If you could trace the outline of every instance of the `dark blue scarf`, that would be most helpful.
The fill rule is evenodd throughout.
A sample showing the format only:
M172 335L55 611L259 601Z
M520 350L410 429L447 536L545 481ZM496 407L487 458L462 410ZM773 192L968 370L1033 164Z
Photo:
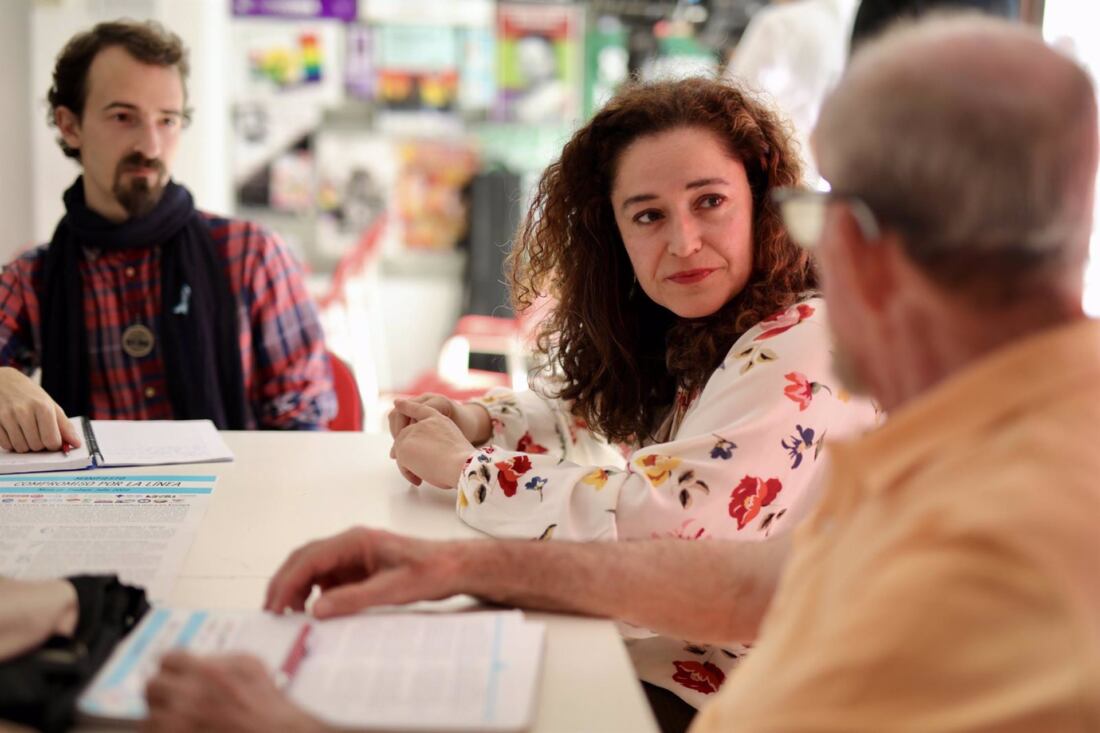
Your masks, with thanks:
M71 416L90 414L90 355L83 308L83 291L80 267L84 247L112 250L160 247L162 304L156 331L175 419L209 418L221 429L244 429L246 409L239 339L238 306L206 222L194 208L192 197L184 187L169 181L157 205L147 214L115 224L86 207L82 176L63 194L67 212L58 225L46 253L39 293L42 321L42 385L49 395ZM188 301L186 309L175 307L182 298Z

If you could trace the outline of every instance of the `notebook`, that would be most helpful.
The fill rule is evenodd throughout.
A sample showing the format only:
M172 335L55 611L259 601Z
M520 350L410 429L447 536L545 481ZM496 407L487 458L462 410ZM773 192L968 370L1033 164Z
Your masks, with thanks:
M210 420L153 421L95 420L79 417L72 421L83 430L84 440L82 445L67 451L20 453L0 450L0 474L5 474L129 466L140 466L233 461L233 455Z
M166 649L183 647L195 653L245 652L257 655L292 700L327 723L344 728L396 731L522 731L533 723L545 630L544 624L527 621L520 611L449 613L373 612L320 622L301 614L278 616L256 611L212 611L158 608L151 611L115 651L79 699L78 711L85 720L137 723L147 714L143 691Z

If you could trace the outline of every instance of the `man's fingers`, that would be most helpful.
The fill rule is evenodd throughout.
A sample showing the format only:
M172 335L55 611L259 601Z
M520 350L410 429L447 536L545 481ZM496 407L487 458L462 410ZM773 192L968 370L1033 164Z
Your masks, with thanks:
M313 614L320 619L352 614L367 608L386 605L399 605L426 600L438 600L452 595L449 590L422 573L413 574L408 566L399 566L382 572L363 582L326 591L318 598L312 609Z
M28 452L29 448L19 421L13 413L9 412L0 417L0 424L6 433L11 446L11 450L21 453Z
M28 403L19 413L19 423L23 430L24 437L30 450L36 452L44 450L46 447L41 436L39 420L40 419L38 403Z
M318 619L322 619L353 614L367 608L382 605L397 605L420 599L407 588L403 588L401 579L407 578L407 573L400 569L386 571L363 582L324 591L313 605L312 612ZM394 581L395 575L398 580Z
M303 611L306 599L312 591L313 583L313 571L305 554L311 551L315 543L311 543L291 553L276 572L269 583L263 609L276 613L281 613L288 608L294 611Z
M167 652L161 657L160 664L160 668L162 672L171 673L183 673L192 669L198 664L198 660L194 655L182 650L175 649Z
M41 447L35 450L46 449L52 451L60 450L62 446L62 436L56 413L51 405L38 403L34 407L34 413L37 429L37 435L40 439Z
M161 704L167 703L171 698L171 685L168 683L163 674L156 674L147 683L145 689L145 696L147 701L151 707L155 707Z
M64 411L60 406L55 404L54 407L56 418L60 431L62 440L75 448L82 445L82 438L81 431L77 429L76 425L65 415Z
M161 657L159 667L155 675L146 684L145 692L146 698L151 706L166 705L171 705L179 693L182 681L186 675L192 673L199 664L199 660L191 654L181 650L170 650Z
M353 576L363 577L368 571L361 538L363 529L353 528L332 537L311 543L293 552L276 572L269 585L264 608L279 614L288 607L297 611L303 610L305 601L311 593L317 578L325 577L337 570Z
M268 678L268 670L259 658L251 654L245 653L233 653L211 658L211 662L222 668L232 676L242 680L264 679Z
M400 473L408 482L414 486L420 486L422 483L422 479L414 473L404 468L399 466Z

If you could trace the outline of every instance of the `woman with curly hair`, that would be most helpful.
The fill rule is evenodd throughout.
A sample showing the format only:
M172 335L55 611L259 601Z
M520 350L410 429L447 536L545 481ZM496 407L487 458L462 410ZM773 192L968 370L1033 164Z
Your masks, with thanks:
M546 293L556 304L539 328L537 345L550 377L524 394L497 389L466 405L433 394L400 403L390 419L396 462L409 480L456 488L458 513L467 523L492 535L543 539L608 540L666 536L758 540L787 531L809 507L823 476L822 441L872 425L875 409L841 390L831 370L830 341L810 259L787 237L771 192L800 184L801 168L786 130L773 112L729 82L697 79L629 85L578 131L543 175L510 257L512 288L518 311ZM695 707L716 690L743 646L708 647L662 638L633 641L632 652L643 679L672 691ZM685 600L685 614L706 603L707 588Z

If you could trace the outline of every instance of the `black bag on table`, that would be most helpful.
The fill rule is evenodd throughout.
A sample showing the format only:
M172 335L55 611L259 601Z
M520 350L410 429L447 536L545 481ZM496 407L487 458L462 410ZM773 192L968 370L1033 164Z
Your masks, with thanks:
M138 622L149 608L143 589L124 585L112 576L75 576L68 579L76 590L79 607L78 622L72 638L54 635L35 649L0 664L0 718L49 733L65 730L72 725L76 701L83 689L109 657L114 648Z

